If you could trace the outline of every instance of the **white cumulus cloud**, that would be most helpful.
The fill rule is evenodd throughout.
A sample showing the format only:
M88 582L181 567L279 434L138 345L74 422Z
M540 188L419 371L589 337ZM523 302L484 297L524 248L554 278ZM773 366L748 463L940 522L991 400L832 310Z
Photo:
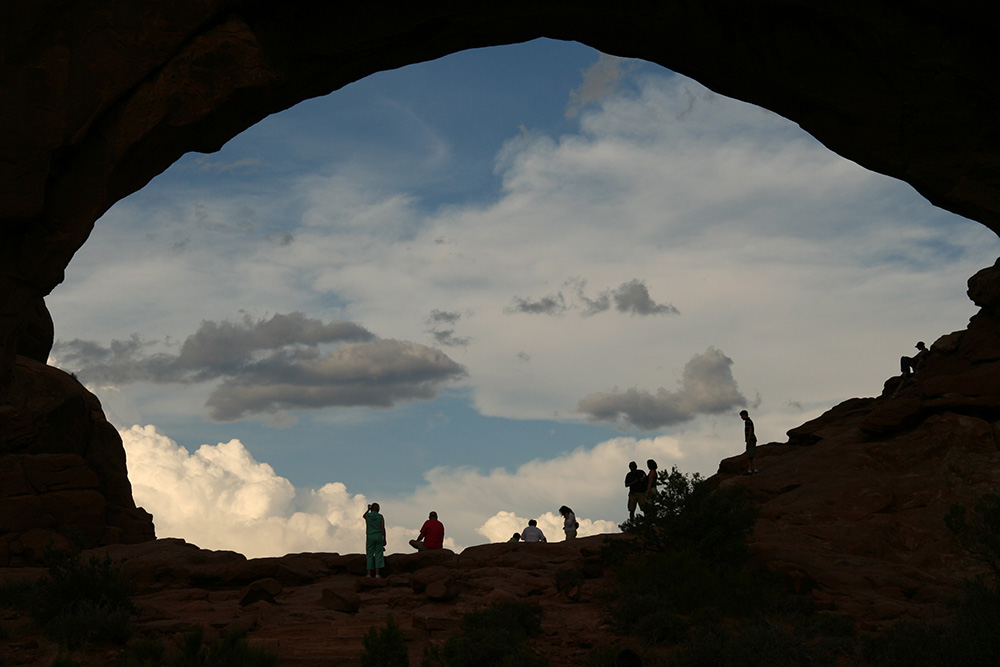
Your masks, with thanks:
M238 551L249 557L275 556L297 552L362 553L364 524L361 518L369 502L378 501L386 518L389 552L409 552L408 541L416 536L429 510L437 511L446 527L446 547L456 550L485 541L505 541L534 517L551 542L563 540L562 519L555 510L564 503L574 509L580 524L579 536L615 532L624 515L626 493L622 482L629 460L655 458L663 465L682 457L676 439L664 437L650 439L616 438L590 448L582 447L549 460L532 460L511 472L499 469L486 473L469 469L435 468L424 475L424 483L409 495L370 499L350 492L345 483L332 481L315 490L297 489L269 465L256 460L239 440L203 446L191 453L150 424L119 430L127 452L129 474L136 503L153 514L157 537L179 537L206 549Z

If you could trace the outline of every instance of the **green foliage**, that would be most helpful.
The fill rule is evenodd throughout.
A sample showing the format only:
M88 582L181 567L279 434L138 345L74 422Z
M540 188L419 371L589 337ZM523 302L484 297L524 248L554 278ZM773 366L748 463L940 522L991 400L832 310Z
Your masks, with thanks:
M881 667L936 667L943 664L952 667L982 667L1000 665L1000 635L996 632L1000 624L1000 590L981 579L968 582L955 607L952 622L942 627L932 626L911 621L900 621L878 636L863 643L863 656L869 663Z
M581 568L564 568L557 571L555 577L555 581L556 589L561 592L570 590L575 587L582 585L586 578L584 572Z
M596 649L584 660L584 667L639 667L643 664L640 657L629 649L623 649L617 646L609 646Z
M955 536L961 546L974 557L986 563L990 568L995 580L1000 581L1000 494L990 493L978 499L971 516L963 505L953 504L945 518L945 523Z
M853 623L848 619L816 615L809 597L793 595L790 583L779 574L749 570L747 539L755 525L759 509L741 486L714 490L698 475L685 475L674 468L668 473L660 472L658 491L648 502L642 514L620 526L630 539L609 540L604 556L617 563L618 598L610 605L611 619L620 632L638 638L647 649L657 646L675 646L670 664L685 667L832 665L837 655L848 651L853 639Z
M363 639L364 649L361 655L361 667L409 667L409 656L402 631L390 615L384 628L380 629L371 627Z
M670 663L671 667L798 667L802 665L811 665L817 667L832 667L835 663L835 656L829 651L817 644L814 637L804 628L800 627L786 617L755 616L738 623L728 623L717 622L699 625L695 631L694 641L677 654Z
M423 663L424 667L439 665L446 667L543 667L547 664L545 660L533 653L527 645L528 640L540 632L540 612L538 608L527 603L517 602L502 602L481 611L469 613L464 616L459 633L449 638L442 648L435 646L425 647Z
M43 630L47 636L64 648L74 649L92 641L108 641L124 645L131 635L130 619L136 611L131 599L132 589L128 581L121 575L120 568L107 557L103 560L92 557L86 561L79 556L55 552L47 554L48 565L46 575L36 581L16 580L5 582L0 588L0 604L28 611Z
M37 594L38 586L38 582L23 578L18 578L5 581L0 584L0 607L11 607L22 610L27 610L31 605Z
M136 641L129 645L128 650L119 658L118 667L159 667L167 664L166 659L166 649L161 641L147 639Z
M186 635L179 654L167 666L172 667L275 667L278 663L277 655L267 650L250 646L246 639L246 632L236 629L227 632L217 641L207 644L203 640L203 633L200 629Z
M147 641L135 643L119 660L118 667L275 667L278 663L277 655L267 650L250 646L246 639L246 632L239 630L232 630L226 633L218 640L208 644L204 643L204 630L200 628L186 634L183 638L180 647L174 652L168 653L160 642Z
M622 531L632 537L631 541L617 540L611 542L624 546L624 553L604 552L615 560L620 560L630 552L643 551L661 552L680 551L692 553L709 562L734 565L742 564L748 556L747 539L755 525L759 510L742 486L712 490L699 474L686 475L673 467L670 472L660 471L657 492L648 497L641 513L621 524Z
M46 634L62 646L76 648L90 641L109 641L123 645L131 635L130 618L136 611L131 599L132 586L121 574L120 567L107 557L103 560L93 557L85 561L78 555L52 555L47 569L48 576L39 582L39 589L31 610L34 617L46 629Z

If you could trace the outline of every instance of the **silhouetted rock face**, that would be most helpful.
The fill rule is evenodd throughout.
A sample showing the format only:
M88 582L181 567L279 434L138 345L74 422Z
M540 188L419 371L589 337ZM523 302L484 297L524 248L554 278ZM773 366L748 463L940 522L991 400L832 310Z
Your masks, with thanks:
M128 4L6 0L0 4L0 128L0 376L0 399L13 364L14 350L41 360L34 341L22 347L17 341L37 302L63 280L65 267L88 236L97 218L117 201L138 189L188 151L210 152L261 119L311 97L326 94L373 73L439 57L465 49L520 42L540 37L579 41L609 54L645 59L697 79L719 93L765 107L795 121L830 148L868 168L903 179L936 204L1000 231L1000 78L995 75L994 23L999 10L986 4L971 14L963 4L910 0L903 9L890 0L846 4L805 0L718 0L711 2L620 0L613 2L510 0L506 2L328 3L305 0L177 0Z
M1000 307L1000 262L970 279L970 294L983 309L970 320L968 329L943 336L932 345L925 366L904 384L899 376L888 379L880 397L848 400L817 418L788 432L789 442L758 447L759 476L742 477L743 457L725 459L713 481L724 487L743 483L762 505L762 515L753 539L756 552L763 563L785 568L794 573L824 607L839 610L872 623L904 617L925 618L939 615L935 608L955 592L963 579L980 571L981 566L959 551L943 520L953 502L971 506L975 497L1000 490Z
M0 507L0 565L15 565L36 562L50 542L57 547L77 542L86 547L122 542L136 542L155 539L151 515L135 507L127 474L124 448L116 429L106 421L97 398L66 373L24 357L18 357L7 405L0 405Z

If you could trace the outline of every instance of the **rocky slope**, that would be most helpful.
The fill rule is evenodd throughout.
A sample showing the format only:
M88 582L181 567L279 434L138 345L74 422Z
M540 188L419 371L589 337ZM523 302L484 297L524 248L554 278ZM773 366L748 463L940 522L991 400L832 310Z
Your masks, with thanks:
M845 612L872 626L899 618L940 618L943 604L965 578L981 571L981 566L958 551L943 519L953 502L972 506L975 497L1000 490L1000 265L994 264L969 280L969 296L982 308L965 330L942 336L933 344L924 368L904 383L899 375L888 380L880 397L849 399L816 419L788 432L789 441L758 447L760 476L742 477L742 457L724 460L714 481L723 486L744 483L763 508L752 542L761 561L791 571L824 608Z
M524 600L541 607L543 634L531 644L554 667L577 667L594 648L611 644L615 639L605 621L602 591L612 584L597 554L603 537L582 538L571 544L494 544L468 548L458 555L447 550L388 556L384 579L366 578L364 556L314 553L248 560L236 553L205 551L179 540L168 539L133 545L116 545L95 550L89 554L123 561L123 573L139 587L136 603L143 610L135 626L143 636L173 642L192 629L204 626L210 639L235 626L249 631L250 642L278 653L282 667L357 666L363 647L362 638L371 626L382 627L390 616L404 630L412 665L419 665L426 643L443 641L457 628L463 614L503 600ZM9 665L47 665L56 655L56 647L35 633L25 633L25 619L12 614L0 622L7 630L8 640L0 640L0 654ZM87 664L101 665L113 663L112 648L93 647L76 659ZM39 569L0 570L0 577L40 575Z

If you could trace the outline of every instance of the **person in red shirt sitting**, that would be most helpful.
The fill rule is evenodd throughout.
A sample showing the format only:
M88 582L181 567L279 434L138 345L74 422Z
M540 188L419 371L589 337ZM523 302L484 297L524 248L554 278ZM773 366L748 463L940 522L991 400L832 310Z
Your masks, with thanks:
M431 511L428 518L420 529L420 533L417 539L409 541L409 544L419 551L443 548L444 530L444 525L438 520L436 511Z

